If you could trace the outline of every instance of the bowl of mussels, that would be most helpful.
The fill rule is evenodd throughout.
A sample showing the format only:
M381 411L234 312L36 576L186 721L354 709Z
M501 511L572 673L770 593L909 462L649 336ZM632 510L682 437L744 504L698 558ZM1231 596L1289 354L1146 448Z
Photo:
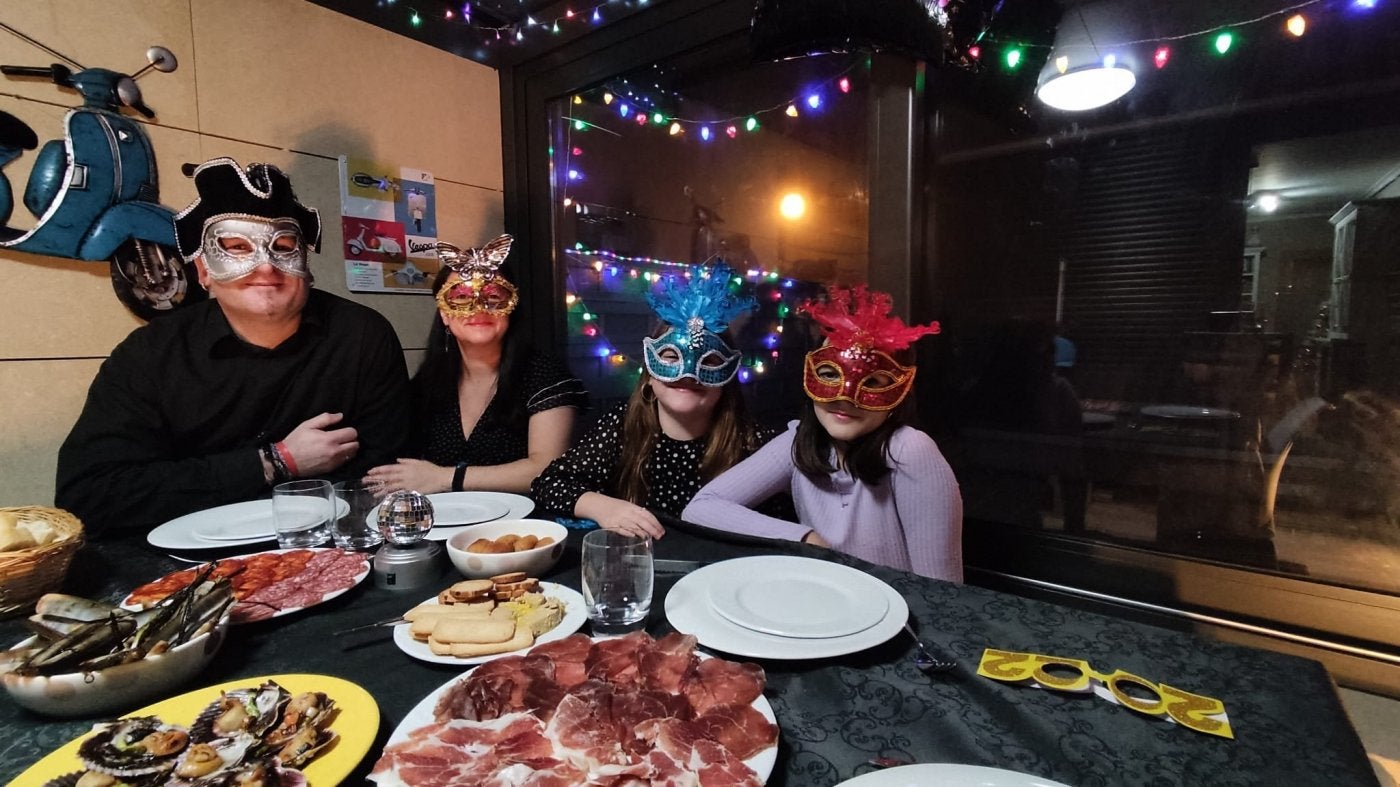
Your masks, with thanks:
M0 653L0 683L18 705L40 714L63 717L89 716L129 710L170 692L202 671L215 656L225 637L234 598L228 579L212 579L207 573L155 606L140 612L64 594L48 594L40 598L27 624L36 635Z

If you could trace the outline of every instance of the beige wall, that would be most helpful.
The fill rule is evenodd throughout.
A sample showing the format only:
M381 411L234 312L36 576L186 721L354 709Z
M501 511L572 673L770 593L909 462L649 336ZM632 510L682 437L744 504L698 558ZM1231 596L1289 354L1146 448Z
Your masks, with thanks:
M300 0L47 0L41 3L5 3L4 22L83 64L130 72L143 65L146 47L157 43L172 49L181 62L174 74L149 72L139 80L146 101L158 114L149 127L162 178L161 202L178 210L193 198L192 183L180 173L181 164L228 154L243 163L266 160L288 171L303 202L321 209L325 226L323 253L311 261L319 288L346 296L338 214L337 156L347 153L425 169L435 174L440 236L468 244L499 234L503 219L501 140L497 73L493 70ZM109 285L107 265L0 251L4 285L0 290L0 505L51 504L57 449L81 409L88 385L105 355L139 323L118 302ZM78 100L75 94L39 80L0 79L0 108L29 123L42 141L61 135L63 112ZM431 313L431 299L419 296L353 295L393 321L413 369L419 359ZM0 63L47 65L55 58L0 30ZM20 202L33 153L5 168ZM34 221L21 202L10 220L13 226L30 227Z

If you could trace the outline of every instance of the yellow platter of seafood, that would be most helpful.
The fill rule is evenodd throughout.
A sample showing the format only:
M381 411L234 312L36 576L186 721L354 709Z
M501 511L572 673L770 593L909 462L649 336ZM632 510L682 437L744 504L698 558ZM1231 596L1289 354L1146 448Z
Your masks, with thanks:
M172 727L189 733L189 739L197 738L198 725L227 726L228 713L220 715L216 709L236 705L226 699L240 692L248 693L248 708L269 707L258 698L279 693L271 684L285 691L270 727L294 726L293 709L303 709L301 718L314 721L301 727L313 733L303 748L286 747L309 759L299 767L309 786L338 785L355 770L371 747L379 725L379 708L370 694L359 685L333 676L310 674L283 674L245 678L195 690L142 708L111 724L120 725L125 721L155 717L161 724L150 728L150 739L176 739L169 747L172 764L194 768L195 763L189 761L196 745L168 732ZM101 730L97 727L48 754L18 777L16 784L43 784L84 771L85 766L80 749L91 754L94 743L103 743L101 736L113 736L118 727ZM132 747L117 740L112 748L127 756ZM316 705L325 709L321 719L317 719ZM145 735L149 731L142 729L135 735Z

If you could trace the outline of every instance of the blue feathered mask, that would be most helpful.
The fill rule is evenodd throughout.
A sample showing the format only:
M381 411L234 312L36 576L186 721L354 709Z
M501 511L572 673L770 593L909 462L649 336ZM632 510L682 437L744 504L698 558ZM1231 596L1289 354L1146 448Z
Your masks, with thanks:
M671 327L661 338L644 338L644 365L651 376L663 382L675 382L687 377L707 386L716 387L726 385L737 373L742 354L729 346L720 335L735 317L754 308L756 303L752 297L738 295L730 290L730 281L734 274L727 265L719 264L711 267L691 266L689 280L666 278L660 288L648 293L649 306Z

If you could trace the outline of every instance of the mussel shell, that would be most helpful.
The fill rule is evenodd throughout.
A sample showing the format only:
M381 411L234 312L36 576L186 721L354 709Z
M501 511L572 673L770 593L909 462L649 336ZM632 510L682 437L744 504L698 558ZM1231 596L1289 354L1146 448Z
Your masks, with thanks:
M180 730L184 728L165 723L153 716L124 719L97 726L93 735L82 742L78 754L80 760L87 769L107 774L127 778L163 773L173 768L181 752L158 756L128 745L154 732Z
M210 742L218 738L234 737L237 733L244 732L260 738L280 720L283 707L291 700L291 694L273 681L268 681L255 689L238 689L223 693L197 717L190 730L192 743ZM219 731L214 725L228 709L225 703L230 700L243 705L248 718L238 731Z

